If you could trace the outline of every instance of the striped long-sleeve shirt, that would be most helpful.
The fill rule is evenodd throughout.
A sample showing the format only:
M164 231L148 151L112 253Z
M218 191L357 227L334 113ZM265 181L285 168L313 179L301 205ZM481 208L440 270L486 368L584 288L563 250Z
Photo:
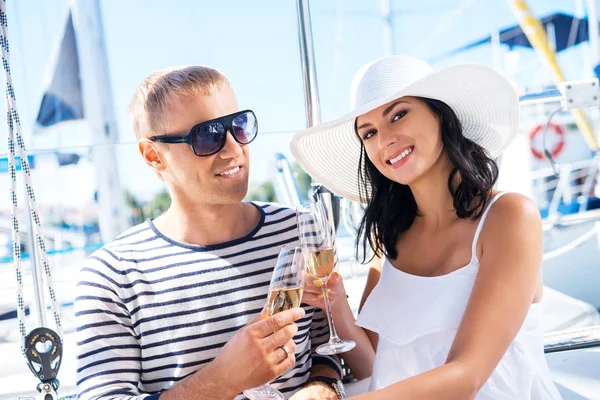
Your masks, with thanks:
M75 303L77 352L77 383L79 399L151 399L212 361L236 332L258 315L266 301L271 275L281 246L298 243L295 210L280 206L268 204L255 204L262 216L256 228L245 237L226 243L209 246L194 246L178 243L163 235L148 221L131 229L90 256L81 270ZM294 339L297 345L295 366L271 384L288 396L301 387L309 377L312 365L325 364L340 371L339 357L318 356L314 349L329 339L328 323L321 310L303 304L307 314L297 322L299 330Z

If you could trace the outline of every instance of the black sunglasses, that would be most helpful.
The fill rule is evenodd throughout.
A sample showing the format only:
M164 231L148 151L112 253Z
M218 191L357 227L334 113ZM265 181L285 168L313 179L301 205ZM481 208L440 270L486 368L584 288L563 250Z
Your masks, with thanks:
M189 144L194 152L196 156L208 156L216 154L224 148L226 141L227 132L230 132L236 141L240 144L245 145L250 143L256 138L258 131L258 124L257 119L253 111L249 110L245 110L200 123L191 128L190 132L183 136L165 135L153 136L148 139L152 141L170 144Z

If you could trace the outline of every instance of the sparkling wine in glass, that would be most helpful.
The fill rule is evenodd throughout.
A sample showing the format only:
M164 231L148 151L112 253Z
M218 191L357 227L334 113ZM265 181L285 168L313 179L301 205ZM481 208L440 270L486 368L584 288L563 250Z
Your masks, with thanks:
M347 341L340 339L337 335L331 313L331 307L327 292L327 282L333 272L335 264L335 253L332 228L328 221L326 211L322 203L317 202L307 204L297 207L296 211L299 234L301 245L309 251L312 262L308 263L307 267L309 274L320 279L323 283L322 288L326 310L325 311L329 325L330 331L330 338L328 342L320 346L316 349L317 353L324 355L332 355L346 352L354 348L357 344L353 341Z
M307 266L311 260L307 251L301 247L284 247L280 251L275 268L272 275L269 289L269 293L265 309L269 317L270 316L286 310L300 306L303 292ZM268 384L255 388L244 390L244 395L253 400L284 400L285 398L282 393Z

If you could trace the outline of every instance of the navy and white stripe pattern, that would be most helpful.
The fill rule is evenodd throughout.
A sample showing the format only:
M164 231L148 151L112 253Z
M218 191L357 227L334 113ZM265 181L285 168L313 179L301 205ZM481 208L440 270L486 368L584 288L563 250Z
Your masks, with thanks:
M78 370L77 368L78 399L126 399L158 398L156 394L169 388L213 360L224 345L237 331L257 316L265 304L272 272L281 246L298 243L295 209L270 204L255 204L263 216L257 227L245 237L227 243L211 246L191 246L175 242L158 232L151 221L136 226L90 256L81 270L75 304ZM319 356L314 349L329 339L328 323L322 311L305 305L306 315L298 322L299 330L294 339L297 344L295 366L274 382L273 386L289 396L304 384L309 377L312 364L325 364L341 372L339 357Z

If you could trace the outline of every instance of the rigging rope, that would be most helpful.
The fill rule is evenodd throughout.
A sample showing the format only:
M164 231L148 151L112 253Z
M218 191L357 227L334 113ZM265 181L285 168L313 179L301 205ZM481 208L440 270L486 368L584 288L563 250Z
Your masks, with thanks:
M35 249L30 249L39 255L46 277L41 284L46 283L51 301L51 308L58 333L62 336L62 328L56 296L52 282L52 276L47 256L45 242L34 191L32 184L30 169L24 141L21 132L21 125L17 109L16 98L12 80L10 65L10 53L8 37L8 28L6 6L6 0L0 0L0 40L5 86L8 133L8 169L10 177L11 216L12 228L12 247L17 286L17 311L19 330L22 337L21 346L22 352L25 357L25 339L27 335L25 323L25 307L23 295L23 274L22 270L18 214L18 206L16 190L16 169L15 160L17 146L19 154L24 178L27 197L31 214L26 217L31 218L33 222L32 226L34 238ZM39 310L40 314L47 310Z

